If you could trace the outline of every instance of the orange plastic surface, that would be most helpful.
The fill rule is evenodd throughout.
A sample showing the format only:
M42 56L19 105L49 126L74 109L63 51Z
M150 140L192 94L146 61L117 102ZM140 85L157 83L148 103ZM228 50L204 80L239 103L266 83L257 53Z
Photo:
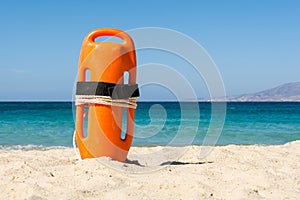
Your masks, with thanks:
M136 55L133 41L128 34L120 30L108 28L94 30L85 37L82 46L79 60L78 75L78 81L86 81L86 70L90 70L90 81L99 82L106 82L120 84L124 84L124 72L129 72L129 77L128 84L136 84ZM121 139L122 129L122 109L127 109L115 106L92 104L94 105L89 105L87 131L87 136L84 135L84 105L77 106L76 111L76 140L82 159L106 156L122 162L126 160L129 149L131 145L134 131L134 109L128 108L126 123L126 135L124 139ZM102 36L112 36L120 38L124 43L106 42L95 42L95 39Z

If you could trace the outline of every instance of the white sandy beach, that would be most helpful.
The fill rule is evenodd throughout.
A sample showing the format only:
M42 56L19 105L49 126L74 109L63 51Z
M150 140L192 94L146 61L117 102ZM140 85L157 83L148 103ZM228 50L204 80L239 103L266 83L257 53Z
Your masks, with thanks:
M300 140L283 145L275 146L259 146L255 145L247 146L234 145L213 147L213 151L206 157L199 159L200 146L190 146L183 156L178 161L168 165L172 160L165 159L165 163L158 168L150 165L151 160L147 160L146 152L155 151L159 153L159 147L152 148L148 147L132 147L130 154L141 154L141 159L136 161L132 159L130 163L120 163L104 158L99 160L95 159L78 160L72 148L61 149L52 149L44 151L34 150L26 151L16 150L0 150L0 199L133 199L300 199ZM119 169L112 169L112 166ZM131 173L138 172L138 174Z

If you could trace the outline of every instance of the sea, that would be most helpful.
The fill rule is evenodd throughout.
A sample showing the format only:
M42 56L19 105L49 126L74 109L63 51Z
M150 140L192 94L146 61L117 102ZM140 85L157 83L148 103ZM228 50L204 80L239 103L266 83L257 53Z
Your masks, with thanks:
M239 102L221 103L199 102L138 102L138 106L135 112L135 130L132 146L136 146L197 145L227 145L231 144L246 145L258 144L259 145L278 145L297 140L300 140L300 103L286 102ZM58 147L72 147L73 143L75 107L73 102L0 102L0 149L21 149L25 150ZM123 116L124 120L123 129L126 130L126 116Z

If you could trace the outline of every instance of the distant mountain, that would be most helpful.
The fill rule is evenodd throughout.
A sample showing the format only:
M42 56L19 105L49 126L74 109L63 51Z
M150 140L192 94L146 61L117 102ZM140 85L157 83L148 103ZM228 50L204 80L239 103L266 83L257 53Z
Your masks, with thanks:
M274 88L255 93L250 94L246 94L235 97L228 98L227 100L230 101L234 101L243 102L248 101L252 102L256 101L261 102L270 101L279 102L284 101L291 102L293 101L300 102L300 82L293 82L295 83L290 83L284 84Z

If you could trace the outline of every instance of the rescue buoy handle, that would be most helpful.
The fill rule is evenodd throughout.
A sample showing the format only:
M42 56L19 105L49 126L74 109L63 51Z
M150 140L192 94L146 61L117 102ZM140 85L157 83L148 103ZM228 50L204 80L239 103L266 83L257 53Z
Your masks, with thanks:
M105 36L114 36L119 38L123 40L123 44L125 44L125 45L129 43L129 45L133 45L133 41L132 40L127 33L126 33L122 31L117 29L107 28L100 28L102 29L97 29L91 32L87 35L87 41L91 43L96 41L94 40L98 37Z

